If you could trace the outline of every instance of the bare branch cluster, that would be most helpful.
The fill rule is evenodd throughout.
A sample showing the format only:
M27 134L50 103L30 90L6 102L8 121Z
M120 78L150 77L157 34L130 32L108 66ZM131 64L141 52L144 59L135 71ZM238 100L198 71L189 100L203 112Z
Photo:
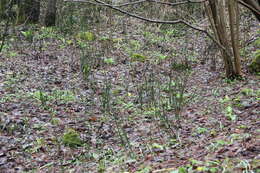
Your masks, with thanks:
M160 3L164 4L165 2L160 1L156 0L141 0L133 2L123 4L119 5L112 5L100 0L94 0L95 2L87 0L66 0L64 1L71 2L77 2L88 3L102 6L107 7L127 15L131 17L135 18L152 23L165 24L183 24L189 27L190 28L205 34L214 42L218 45L218 47L226 51L226 48L221 45L218 40L217 40L206 30L200 27L194 25L184 20L180 19L175 20L173 21L169 21L159 20L148 18L132 13L129 12L118 7L126 6L127 5L131 5L144 2L153 2ZM196 1L187 0L185 1L174 3L169 3L165 4L167 5L171 4L175 6L177 5L181 5L191 3L202 3L207 1L208 0L204 0Z
M132 12L127 11L122 8L123 7L137 4L146 3L144 2L154 3L171 6L177 6L192 3L202 3L206 4L207 3L211 4L215 1L211 0L185 0L178 2L173 3L157 0L138 0L133 2L129 2L121 4L110 4L105 2L101 0L66 0L64 1L71 2L79 2L92 4L110 8L121 13L131 17L135 18L152 23L165 24L183 24L188 27L192 29L200 32L204 34L212 40L224 53L230 57L232 57L229 50L220 42L218 38L215 37L209 32L205 29L201 27L195 25L185 20L181 19L179 19L171 21L160 20L156 19L148 18L141 16ZM258 9L260 8L258 4L254 3L258 3L253 0L238 0L236 1L243 5L249 9L255 14L258 19L260 15L260 13ZM249 1L251 2L246 2Z
M157 0L136 0L138 1L124 3L122 4L113 5L113 7L121 7L133 5L140 4L146 2L150 2L162 4L164 5L175 6L191 3L202 3L207 1L208 0L203 0L195 1L187 0L179 2L172 3L168 2L165 2ZM82 2L89 3L97 5L101 5L98 2L96 3L92 1L86 0L65 0L65 2ZM103 3L104 2L100 3L103 4Z

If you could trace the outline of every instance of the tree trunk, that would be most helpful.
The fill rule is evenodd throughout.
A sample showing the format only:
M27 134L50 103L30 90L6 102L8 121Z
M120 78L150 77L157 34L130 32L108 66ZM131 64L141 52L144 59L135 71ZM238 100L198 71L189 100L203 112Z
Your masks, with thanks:
M233 64L232 60L232 56L230 52L231 49L228 38L227 26L227 22L225 16L225 0L216 0L212 1L213 0L209 1L210 10L212 14L211 15L213 19L214 23L214 26L212 27L215 27L217 32L216 38L219 39L220 44L227 49L225 50L221 50L221 52L223 59L225 67L226 72L226 76L229 78L231 78L235 76L235 73Z
M0 3L0 19L4 19L5 17L5 10L7 9L6 5L7 7L8 1L9 0L1 0Z
M242 75L241 68L241 63L239 51L239 21L238 8L237 3L233 0L228 0L228 9L230 29L231 37L232 48L234 57L235 70L235 74L238 76L240 76Z
M32 0L32 4L31 15L30 21L33 23L35 23L39 22L40 10L40 0Z
M17 24L28 23L37 23L39 21L40 9L40 1L38 0L20 0L19 2L18 0Z
M49 27L50 26L55 26L56 20L56 4L57 0L48 0L48 4L46 13L44 21L45 26Z

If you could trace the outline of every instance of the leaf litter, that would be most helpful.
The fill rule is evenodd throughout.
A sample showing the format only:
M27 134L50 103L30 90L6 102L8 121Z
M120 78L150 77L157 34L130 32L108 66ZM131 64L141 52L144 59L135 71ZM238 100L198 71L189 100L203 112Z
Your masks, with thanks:
M0 72L0 172L27 172L31 171L42 172L87 172L135 172L143 170L149 172L169 172L185 166L197 170L206 165L210 168L214 167L207 162L214 162L218 170L227 169L228 165L233 165L232 171L241 171L248 168L239 166L243 163L249 165L252 170L258 167L260 147L257 137L259 133L259 77L247 73L245 80L227 83L223 77L221 66L218 66L219 71L212 71L207 64L192 63L192 72L188 78L185 92L196 96L181 110L181 120L170 119L173 126L178 126L178 137L173 138L169 128L165 128L166 124L162 124L156 115L153 107L141 107L138 95L138 87L146 80L157 80L164 84L167 80L164 74L170 73L170 61L166 60L159 64L151 64L151 62L132 62L122 54L122 50L116 49L113 53L119 55L113 65L102 65L94 69L88 81L83 80L79 62L79 56L76 46L68 45L64 48L59 47L60 42L56 40L48 44L48 50L39 53L35 52L29 47L25 47L22 54L10 59L1 54L0 63L1 67ZM62 137L67 129L72 129L78 133L82 144L77 147L68 147L62 143ZM106 80L110 81L113 95L109 99L110 104L113 105L113 114L104 112L106 106L102 104L102 97L106 87ZM225 110L228 105L233 109L229 111L230 116L236 115L235 122L228 119ZM150 96L148 91L142 100L144 105L149 104ZM171 118L175 116L173 111L168 111L167 116ZM248 94L241 94L244 88L251 89ZM149 78L150 74L154 78Z

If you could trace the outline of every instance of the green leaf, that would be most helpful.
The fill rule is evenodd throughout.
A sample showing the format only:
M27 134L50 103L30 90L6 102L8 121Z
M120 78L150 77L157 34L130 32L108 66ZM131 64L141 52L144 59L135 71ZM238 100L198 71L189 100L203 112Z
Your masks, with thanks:
M183 167L181 167L178 169L178 173L188 173L187 169Z
M153 143L152 146L154 148L156 148L162 150L165 148L163 146L157 143Z
M105 58L104 61L106 64L111 64L109 65L114 64L115 64L115 60L112 58Z

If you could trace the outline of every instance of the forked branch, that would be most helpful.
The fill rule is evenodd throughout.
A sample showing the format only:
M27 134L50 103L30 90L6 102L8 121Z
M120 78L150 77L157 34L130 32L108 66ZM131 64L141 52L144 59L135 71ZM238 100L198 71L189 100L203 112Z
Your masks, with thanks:
M174 6L182 5L190 3L202 3L208 1L206 0L201 0L197 1L187 0L179 2L175 2L173 3L167 2L156 0L139 0L137 1L129 2L121 4L113 4L113 7L121 7L133 5L140 4L146 2L150 2L157 3L165 5ZM85 0L65 0L66 3L66 1L73 2L83 2L83 3L87 1ZM90 3L93 4L93 2ZM97 5L96 2L95 4ZM90 2L89 0L88 2Z
M172 21L168 21L152 19L137 15L138 14L131 13L122 9L118 7L104 2L100 0L94 0L95 2L87 0L66 0L64 1L71 2L77 2L88 3L101 6L107 7L126 15L131 17L135 18L152 23L165 24L183 24L192 29L200 32L205 34L220 48L228 55L230 55L229 51L216 39L206 30L203 29L197 26L195 26L188 22L184 20L180 19ZM189 1L189 0L185 2L187 3L190 2L196 2L194 1ZM195 1L198 2L206 2L204 1Z

